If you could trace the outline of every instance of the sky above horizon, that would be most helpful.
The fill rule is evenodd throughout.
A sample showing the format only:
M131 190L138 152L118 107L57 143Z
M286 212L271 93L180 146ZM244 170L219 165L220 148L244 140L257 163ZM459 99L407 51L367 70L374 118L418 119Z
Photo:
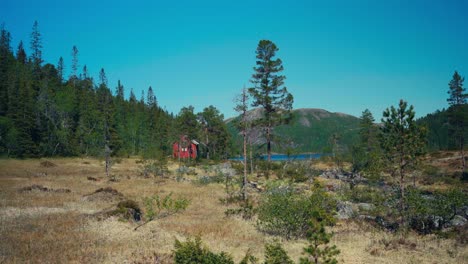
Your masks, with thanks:
M151 85L155 92L159 105L176 115L183 106L193 105L197 112L210 105L214 105L228 118L235 115L233 101L244 85L248 87L255 63L255 51L259 40L268 39L278 45L277 57L283 61L286 88L294 95L294 108L318 108L360 116L364 109L369 108L378 122L384 109L403 99L414 106L418 117L447 107L448 83L456 69L462 76L468 76L468 1L377 1L367 0L345 1L243 1L88 1L42 1L6 0L0 11L0 21L12 35L12 47L14 51L21 39L29 49L32 25L37 19L42 37L44 61L56 65L60 56L64 57L66 72L70 72L72 46L77 45L80 70L85 64L96 81L100 69L105 68L109 86L113 92L120 79L128 97L131 87L138 99Z

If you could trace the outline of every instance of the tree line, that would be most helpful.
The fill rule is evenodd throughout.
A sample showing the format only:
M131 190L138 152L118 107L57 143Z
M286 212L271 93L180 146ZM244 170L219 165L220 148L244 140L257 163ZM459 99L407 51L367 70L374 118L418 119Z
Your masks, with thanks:
M124 85L119 80L114 90L109 86L104 68L100 70L97 83L90 75L85 64L79 72L79 49L73 45L71 56L70 74L66 78L64 58L60 57L56 65L44 62L42 56L42 38L37 21L33 25L30 41L30 55L26 53L22 40L14 52L11 46L11 34L3 25L0 29L0 155L20 158L50 156L101 156L108 148L113 156L129 156L138 155L151 158L168 156L171 152L171 145L183 135L187 135L192 139L196 139L203 144L203 154L209 158L218 158L225 157L229 150L229 135L223 122L224 116L213 106L207 107L199 113L195 113L192 106L182 108L176 116L159 106L154 90L151 86L138 100L132 88L128 98L124 97L125 91Z

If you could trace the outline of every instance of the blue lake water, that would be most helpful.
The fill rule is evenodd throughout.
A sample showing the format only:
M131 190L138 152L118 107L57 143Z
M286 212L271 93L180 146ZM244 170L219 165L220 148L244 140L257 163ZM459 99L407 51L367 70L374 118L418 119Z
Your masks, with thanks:
M274 161L278 161L297 160L301 160L318 159L323 156L326 156L330 154L314 153L310 153L312 154L301 154L289 155L289 156L285 154L272 154L271 156L271 160ZM243 160L243 156L238 156L240 157L235 157L229 159L231 160L239 161ZM269 156L265 155L260 156L263 160L267 160Z

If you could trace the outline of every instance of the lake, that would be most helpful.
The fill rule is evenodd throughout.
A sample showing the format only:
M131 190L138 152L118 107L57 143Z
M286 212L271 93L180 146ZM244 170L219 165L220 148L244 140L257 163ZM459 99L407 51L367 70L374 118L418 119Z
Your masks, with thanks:
M289 155L289 156L285 154L272 154L271 156L271 160L274 161L298 160L300 160L318 159L323 156L327 156L330 154L315 153L311 153L309 154L301 154ZM238 157L230 158L230 160L240 161L244 159L240 156ZM267 155L263 155L260 157L264 160L267 160L268 156Z

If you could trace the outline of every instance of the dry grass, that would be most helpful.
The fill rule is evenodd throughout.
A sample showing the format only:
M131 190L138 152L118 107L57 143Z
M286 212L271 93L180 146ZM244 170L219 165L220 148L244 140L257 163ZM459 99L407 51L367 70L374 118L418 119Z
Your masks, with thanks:
M0 263L62 263L66 262L85 263L148 263L157 258L167 261L170 257L175 238L183 240L188 236L200 235L206 245L215 251L229 251L236 261L240 260L249 247L258 258L263 258L264 243L274 239L255 230L255 221L246 221L236 217L226 218L224 212L227 208L218 200L226 195L221 184L212 184L204 186L197 186L189 182L176 182L173 178L163 181L139 176L139 166L134 159L125 159L112 167L112 173L117 178L117 182L109 182L105 177L103 162L97 159L49 159L55 166L41 166L42 160L0 160ZM422 237L412 234L405 238L385 233L367 226L353 223L341 222L334 228L335 236L332 241L342 250L338 260L344 263L467 263L468 251L466 247L457 247L455 241L438 239L431 236ZM116 201L105 199L84 199L85 196L105 187L111 187L121 193L125 198L134 200L142 204L143 197L159 194L169 194L189 198L191 202L187 210L179 214L151 222L134 232L135 223L122 221L115 216L101 221L90 215L115 206ZM301 255L305 241L284 241L285 248L296 261ZM41 185L50 189L70 189L71 193L45 192L35 191L19 193L20 189L34 184ZM170 164L170 170L176 170L177 164ZM91 176L98 181L88 180ZM203 174L201 170L196 171Z

